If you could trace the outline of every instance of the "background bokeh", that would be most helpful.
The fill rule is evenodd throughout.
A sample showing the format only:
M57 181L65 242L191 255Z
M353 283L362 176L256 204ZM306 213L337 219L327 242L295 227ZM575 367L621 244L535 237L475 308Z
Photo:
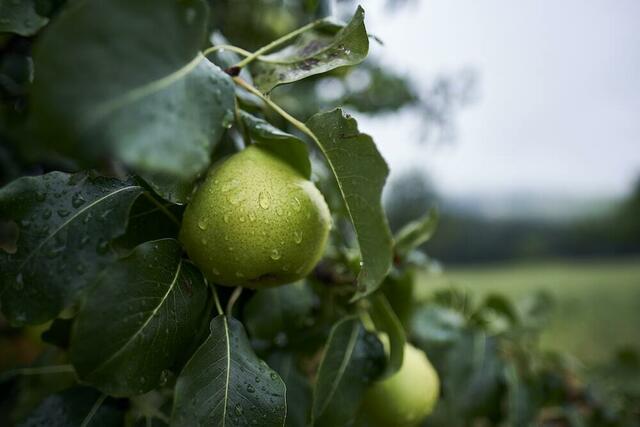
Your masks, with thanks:
M391 181L386 192L387 211L394 229L436 204L442 213L437 235L425 246L427 253L444 264L443 273L425 279L425 287L460 287L478 295L498 290L518 297L542 288L556 296L557 312L543 342L548 346L572 351L585 361L602 360L615 347L640 344L636 326L640 321L640 220L640 122L636 119L640 104L640 80L636 79L640 63L640 4L632 1L611 2L603 1L523 2L422 0L388 4L373 1L368 10L369 29L386 43L372 50L381 67L409 78L430 108L407 106L362 120L362 127L372 134L392 167Z

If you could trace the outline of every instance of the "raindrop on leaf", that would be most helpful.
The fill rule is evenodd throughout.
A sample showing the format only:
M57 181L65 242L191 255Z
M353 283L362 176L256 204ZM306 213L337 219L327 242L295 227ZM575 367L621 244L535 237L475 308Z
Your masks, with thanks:
M81 193L76 193L72 198L72 205L74 208L78 208L83 205L86 201L82 195Z

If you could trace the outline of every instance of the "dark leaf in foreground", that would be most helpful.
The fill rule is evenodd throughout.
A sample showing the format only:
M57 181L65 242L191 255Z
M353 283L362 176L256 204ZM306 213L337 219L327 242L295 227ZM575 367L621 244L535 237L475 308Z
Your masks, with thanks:
M189 426L200 425L215 426L238 425L284 426L287 410L285 397L286 391L285 386L279 375L254 354L241 322L220 314L211 323L211 334L196 352L181 373L176 384L172 422L172 426Z
M201 274L195 267L181 257L181 246L173 238L144 243L139 246L127 257L114 264L101 275L95 287L91 291L77 318L72 335L71 358L80 378L84 381L111 395L124 396L139 394L156 388L161 382L166 370L172 368L180 354L191 343L193 335L207 318L209 292Z
M199 53L206 34L207 6L203 0L160 0L152 1L111 0L95 2L74 2L58 15L38 42L34 51L35 76L32 93L33 123L43 137L55 144L55 148L92 166L106 155L113 155L144 177L163 197L176 202L184 202L196 177L208 167L212 150L233 118L234 88L230 77Z
M87 287L99 272L116 257L109 242L125 232L130 209L134 201L144 190L134 182L102 177L96 177L83 173L72 175L59 172L53 172L42 176L20 178L0 190L0 216L16 221L20 229L16 254L0 252L0 268L2 280L1 299L3 312L12 323L19 324L36 324L52 319L66 306L74 301L80 291Z

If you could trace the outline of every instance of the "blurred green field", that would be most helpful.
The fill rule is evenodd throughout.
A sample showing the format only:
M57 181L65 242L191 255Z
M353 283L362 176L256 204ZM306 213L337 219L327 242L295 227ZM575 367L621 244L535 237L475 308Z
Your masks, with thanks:
M551 293L555 298L555 310L550 324L542 338L544 347L568 351L587 363L598 362L610 355L612 350L620 346L631 345L640 350L640 257L616 259L579 261L573 260L560 260L458 268L448 268L440 275L426 277L424 290L453 286L468 290L473 295L480 297L489 292L500 292L518 298L541 289Z

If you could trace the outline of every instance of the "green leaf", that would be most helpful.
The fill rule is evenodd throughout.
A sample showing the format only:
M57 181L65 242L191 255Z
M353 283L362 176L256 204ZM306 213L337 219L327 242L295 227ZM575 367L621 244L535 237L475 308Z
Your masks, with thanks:
M121 427L124 422L124 412L114 399L108 398L95 390L88 387L76 387L51 395L44 399L34 411L28 416L26 420L17 426L22 427L38 427L42 426L55 427L76 427L80 426L103 427Z
M273 341L281 334L294 333L304 328L311 311L315 303L313 291L303 282L298 282L293 284L267 289L258 290L245 307L244 312L245 324L252 338Z
M193 266L181 258L181 246L173 238L143 243L130 254L105 270L88 296L78 315L73 329L71 345L71 359L81 380L111 395L126 396L144 393L155 388L160 384L163 371L172 367L184 347L191 343L192 335L207 315L209 293L201 273Z
M375 334L366 331L358 317L347 317L339 322L332 328L324 355L320 365L313 394L312 425L321 426L351 425L355 420L360 401L368 385L377 379L383 371L385 366L385 356L383 346Z
M475 413L485 413L496 395L500 391L503 368L498 340L494 337L488 337L483 333L469 332L464 333L453 345L448 353L444 365L439 368L439 372L442 379L442 395L447 396L455 396L454 404L458 412L462 414Z
M472 320L481 326L492 334L498 334L507 330L519 324L519 319L516 306L508 299L504 295L492 293L486 296L482 304L472 316Z
M552 317L555 306L555 302L552 295L546 291L542 291L542 290L529 295L518 302L518 310L523 326L536 330L540 330L546 326Z
M377 330L386 333L390 343L389 354L389 361L383 377L391 376L401 368L403 362L406 338L403 326L383 293L378 292L370 297L371 305L370 314Z
M114 0L97 2L78 2L68 6L52 23L39 41L34 52L34 65L37 70L32 93L33 120L41 135L65 153L93 164L107 155L114 155L150 182L159 193L171 200L183 200L184 191L176 192L176 185L188 186L208 167L210 154L233 117L234 87L230 77L204 57L199 50L205 38L208 8L204 0L158 0L153 2L137 0Z
M284 426L286 414L285 386L279 375L255 355L241 323L235 319L220 315L213 319L210 326L211 334L190 359L177 380L171 425L175 427L201 425L213 426L240 425Z
M48 22L48 19L37 14L36 9L36 0L0 0L0 33L8 32L18 34L22 36L29 36L33 35Z
M414 295L414 290L417 279L416 269L412 267L407 267L400 270L393 270L385 279L380 289L384 292L386 298L403 326L406 330L410 330L410 324L416 305L416 299Z
M253 63L251 69L255 85L262 93L267 93L279 85L294 82L314 75L321 74L339 67L354 65L363 61L368 53L369 41L364 22L364 10L359 6L350 22L344 26L339 25L329 19L320 20L315 28L301 34L294 43L278 51L263 57Z
M539 413L541 406L540 397L536 388L535 380L527 376L520 373L517 366L513 363L508 363L504 368L504 377L508 393L506 393L508 420L510 425L518 426L535 425L536 417Z
M146 197L140 197L136 200L131 209L127 229L125 234L115 240L114 244L129 250L145 242L152 240L157 240L165 238L177 238L179 229L179 219L181 215L181 207L159 200L152 199L149 194L145 194Z
M403 259L413 250L429 240L435 231L438 221L438 213L436 209L431 209L426 215L419 219L406 224L395 236L395 251L397 256Z
M450 345L461 337L464 331L466 324L466 320L462 314L455 310L435 304L430 304L419 308L413 317L412 328L412 336L422 348L428 349L432 347L443 345Z
M138 174L149 186L153 191L164 199L174 204L178 204L182 205L188 203L193 192L194 188L199 176L198 175L190 179L182 179L170 173L165 173L159 172L155 173L151 172L139 171Z
M386 218L381 203L382 190L389 171L385 161L379 153L371 137L359 132L355 119L343 114L342 110L338 109L325 113L316 114L307 122L307 126L315 135L322 151L334 175L354 227L360 249L362 264L358 277L357 291L353 299L359 299L374 292L379 286L391 267L392 251L392 241Z
M103 268L114 260L115 256L109 245L110 241L125 232L130 209L135 199L142 193L143 189L132 181L121 181L113 178L97 177L82 173L73 175L57 172L53 172L42 176L20 178L0 190L0 217L7 217L17 222L20 228L17 253L11 254L0 251L0 273L4 287L1 291L2 310L11 322L17 324L38 324L54 318L61 310L74 301L80 291L86 287Z
M296 363L295 356L290 352L277 352L271 354L268 360L270 366L279 374L286 386L287 416L285 426L290 427L296 427L308 425L311 407L311 387L309 381L300 371Z
M309 154L305 144L301 139L293 135L287 133L275 127L266 121L243 111L242 110L240 115L243 125L253 140L263 146L298 170L307 179L311 177L311 164L309 158Z

